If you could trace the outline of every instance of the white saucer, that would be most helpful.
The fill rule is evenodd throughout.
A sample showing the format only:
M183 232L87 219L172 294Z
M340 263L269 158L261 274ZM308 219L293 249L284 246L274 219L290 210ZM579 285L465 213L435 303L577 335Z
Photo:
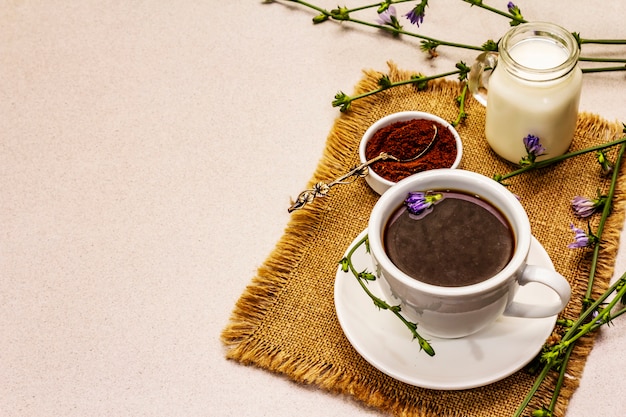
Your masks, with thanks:
M479 387L498 381L516 372L532 360L539 352L555 325L557 317L530 319L501 317L492 326L468 337L457 339L443 339L431 337L417 329L431 344L435 351L435 356L431 357L422 351L407 327L389 311L379 310L361 287L351 272L344 273L339 267L336 276L334 296L338 319L347 338L360 355L368 362L382 372L398 380L419 387L443 390L458 390ZM533 303L550 302L558 297L551 290L539 284L532 283L520 288L515 300ZM533 236L529 258L529 263L554 269L552 262L542 245ZM362 244L351 257L356 270L373 272L372 260ZM370 291L384 299L377 280L368 283ZM353 241L350 248L366 235L367 229Z

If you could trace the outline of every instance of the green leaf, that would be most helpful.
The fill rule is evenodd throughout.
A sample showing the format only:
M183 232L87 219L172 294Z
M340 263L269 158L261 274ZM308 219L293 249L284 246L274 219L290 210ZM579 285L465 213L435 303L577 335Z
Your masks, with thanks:
M348 272L349 270L349 261L347 257L343 257L339 262L339 263L341 266L342 273L343 272Z

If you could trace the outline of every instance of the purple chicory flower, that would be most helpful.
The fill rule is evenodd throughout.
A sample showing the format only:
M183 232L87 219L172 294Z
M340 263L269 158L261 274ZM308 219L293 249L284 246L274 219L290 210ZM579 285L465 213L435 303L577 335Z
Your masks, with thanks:
M396 10L394 6L389 6L386 10L381 13L379 13L379 17L376 21L381 25L388 25L396 28L400 28L399 23L396 16Z
M572 207L576 216L580 218L585 218L590 216L594 213L605 204L606 200L606 196L599 195L597 199L591 199L586 197L580 196L576 196L571 200Z
M539 137L530 134L524 138L523 141L526 149L529 154L533 154L536 157L545 154L546 149L541 145Z
M509 12L510 13L517 18L522 19L521 9L515 4L512 2L508 2L507 7L507 8Z
M592 319L595 319L595 323L599 325L602 325L604 322L604 320L601 316L600 318L600 314L598 310L595 310L592 314Z
M570 223L570 228L575 234L574 238L575 240L574 242L569 244L567 248L581 248L589 246L589 237L585 231L579 228L575 227L573 223Z
M513 13L517 7L513 2L508 2L507 7L509 11L509 12Z
M538 156L544 155L546 150L542 145L539 138L540 137L530 134L523 138L523 142L526 150L528 154L520 160L520 165L524 166L533 164Z
M571 200L572 207L574 211L577 216L583 218L591 216L595 211L595 207L594 203L591 199L584 197L580 196L576 196Z
M520 24L523 19L523 17L520 9L517 5L512 2L508 2L507 7L507 8L509 12L514 18L510 23L511 26L516 26Z
M408 212L415 215L421 214L425 210L432 206L435 202L441 199L443 195L439 193L435 194L430 194L422 192L409 192L404 202L407 207Z
M582 248L592 246L596 244L598 240L598 238L590 232L586 232L583 230L577 227L572 223L570 223L570 228L575 234L574 238L574 242L570 243L567 247L571 249Z
M417 24L418 28L423 21L425 16L425 9L428 5L428 0L423 0L418 4L404 16L409 19L412 24Z

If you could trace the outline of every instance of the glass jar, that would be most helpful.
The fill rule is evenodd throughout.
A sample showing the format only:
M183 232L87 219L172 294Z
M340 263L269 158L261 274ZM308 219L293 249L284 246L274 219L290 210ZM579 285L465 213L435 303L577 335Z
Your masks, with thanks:
M509 30L499 42L499 52L486 52L479 55L470 72L469 87L474 97L486 107L485 136L492 149L500 156L517 164L527 153L522 140L530 134L538 137L546 152L539 160L560 155L568 150L575 132L582 81L582 70L577 66L580 48L574 36L563 28L555 24L543 22L533 22L519 25Z

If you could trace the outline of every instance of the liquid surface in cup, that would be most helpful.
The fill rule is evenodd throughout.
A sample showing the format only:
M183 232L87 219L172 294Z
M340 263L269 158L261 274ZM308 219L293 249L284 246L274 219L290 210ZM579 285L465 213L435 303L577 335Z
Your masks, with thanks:
M505 267L512 257L515 245L513 233L510 224L503 214L484 199L458 191L435 191L444 197L422 214L416 216L408 212L403 204L391 216L383 232L383 239L385 251L393 263L406 274L420 281L437 286L455 287L475 284L491 278Z

